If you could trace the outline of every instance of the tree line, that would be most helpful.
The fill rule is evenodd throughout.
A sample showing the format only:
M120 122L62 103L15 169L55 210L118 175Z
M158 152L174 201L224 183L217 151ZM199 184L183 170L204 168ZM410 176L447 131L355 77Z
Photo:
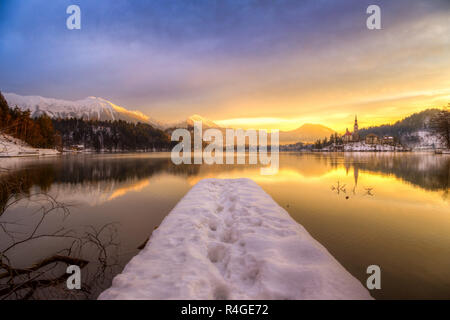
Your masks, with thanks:
M170 138L166 133L147 124L141 123L132 123L121 120L115 121L104 121L90 120L88 121L80 119L68 118L70 119L53 119L54 128L61 134L63 146L67 148L75 146L81 146L86 149L92 149L98 151L142 151L165 150L171 147L171 143Z
M343 144L343 140L342 136L337 133L334 133L330 135L330 138L325 137L322 141L321 139L316 140L316 141L313 146L316 149L320 149L329 146L333 144L337 145L341 145Z
M440 109L429 109L413 114L403 119L398 121L393 124L387 124L360 129L359 132L360 136L365 137L367 134L372 133L381 136L386 135L395 137L400 138L404 135L410 134L420 130L432 130L430 124L436 117L440 112Z
M52 120L45 114L33 119L30 114L30 111L21 111L18 107L10 108L0 91L0 132L3 133L8 134L23 141L36 148L52 148L61 143L60 138L53 128Z

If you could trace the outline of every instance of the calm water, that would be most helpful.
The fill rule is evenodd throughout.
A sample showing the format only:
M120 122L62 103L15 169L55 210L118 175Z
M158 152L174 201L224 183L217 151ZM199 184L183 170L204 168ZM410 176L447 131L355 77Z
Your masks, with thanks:
M350 272L364 284L367 278L366 267L372 264L380 265L382 272L382 290L372 291L374 298L450 298L450 200L448 196L450 177L450 155L406 153L400 154L378 153L326 154L281 154L279 174L271 176L260 176L259 166L210 166L206 165L176 166L171 163L169 154L156 154L88 155L41 159L0 159L1 167L10 169L0 175L12 187L2 190L1 200L4 206L6 198L19 192L14 186L20 184L32 201L25 199L6 211L0 218L8 233L0 229L0 250L29 237L37 229L35 235L50 234L58 237L32 239L19 243L7 252L10 263L15 268L27 267L57 253L90 261L82 271L85 291L75 294L62 288L64 268L59 264L51 270L49 265L41 277L53 281L52 286L45 282L34 283L34 287L26 284L31 276L15 277L16 284L25 282L24 289L7 297L14 299L23 297L40 298L96 298L100 291L110 285L111 280L135 254L154 229L191 187L204 178L230 178L247 177L253 179L300 223ZM48 199L35 194L44 191L66 205L70 205L70 213L51 211L41 220L40 204L49 209ZM5 279L0 279L0 294L5 288Z

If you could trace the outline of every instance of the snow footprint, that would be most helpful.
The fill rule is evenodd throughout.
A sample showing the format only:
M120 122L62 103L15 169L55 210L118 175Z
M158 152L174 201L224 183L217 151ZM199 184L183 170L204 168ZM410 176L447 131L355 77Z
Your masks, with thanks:
M223 261L228 255L228 250L224 245L218 244L217 244L210 246L210 248L208 250L208 259L213 263L218 263Z
M224 285L218 285L214 290L213 296L215 300L228 300L229 298L229 289Z

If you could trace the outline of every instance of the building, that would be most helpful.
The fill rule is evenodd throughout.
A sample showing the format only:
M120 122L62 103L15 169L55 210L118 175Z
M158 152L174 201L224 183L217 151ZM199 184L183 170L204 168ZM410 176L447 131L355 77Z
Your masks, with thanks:
M355 116L354 129L353 133L348 130L348 128L346 128L346 132L345 133L342 137L344 143L356 142L360 141L358 124L357 117L358 116Z
M348 128L346 128L346 131L342 138L344 143L347 143L352 142L352 134L353 133L349 132Z
M384 136L382 139L382 143L384 144L393 145L395 144L394 137L390 136Z
M73 151L83 151L85 149L84 146L85 145L74 145L70 146L70 149Z
M365 143L368 144L378 144L380 143L380 139L379 138L376 134L371 133L367 135L366 135L365 139Z

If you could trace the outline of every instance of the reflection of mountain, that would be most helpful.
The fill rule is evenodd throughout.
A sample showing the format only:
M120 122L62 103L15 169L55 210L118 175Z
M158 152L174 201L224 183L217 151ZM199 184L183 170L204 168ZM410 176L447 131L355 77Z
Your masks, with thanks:
M58 184L62 190L66 187L70 189L68 193L73 193L75 201L81 195L92 194L91 198L99 198L100 202L117 197L131 190L138 192L149 183L149 178L157 174L166 174L189 178L189 181L196 181L201 178L212 177L243 177L255 175L266 181L289 178L294 179L302 179L308 177L320 177L333 170L341 168L351 169L360 174L365 171L394 176L398 178L427 190L441 190L448 191L450 184L450 157L431 154L403 153L394 154L390 153L375 153L323 154L282 154L280 158L280 171L278 175L263 177L259 175L259 166L249 165L223 165L217 166L201 165L183 165L177 166L172 163L168 154L157 156L140 155L108 156L84 156L61 159L50 159L36 163L31 161L14 162L15 168L0 177L2 181L8 182L8 188L0 189L0 205L5 203L10 196L24 191L29 192L34 185L47 192L53 184ZM21 182L21 188L16 187L16 182Z
M71 188L75 202L79 197L75 194L92 194L92 198L98 198L101 193L108 193L107 197L118 196L123 188L128 188L158 173L166 172L176 175L196 174L199 168L198 166L175 166L168 157L128 157L122 158L117 156L107 157L86 157L81 156L63 160L49 160L37 165L28 165L29 162L18 163L14 163L15 167L9 172L0 176L3 185L8 186L0 189L0 205L4 205L9 196L23 192L29 193L34 185L47 192L53 184L59 184L63 189L65 185ZM101 202L106 199L97 199Z
M110 195L108 196L108 200L112 200L120 197L130 192L138 192L142 190L149 185L150 182L149 179L144 179L142 180L137 182L130 185L118 188Z

